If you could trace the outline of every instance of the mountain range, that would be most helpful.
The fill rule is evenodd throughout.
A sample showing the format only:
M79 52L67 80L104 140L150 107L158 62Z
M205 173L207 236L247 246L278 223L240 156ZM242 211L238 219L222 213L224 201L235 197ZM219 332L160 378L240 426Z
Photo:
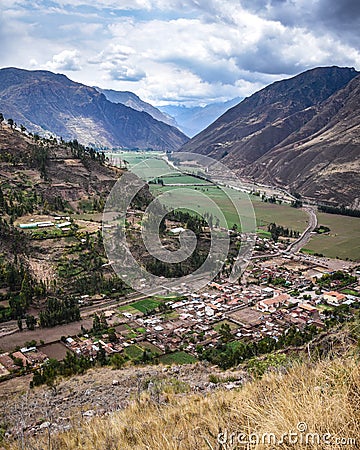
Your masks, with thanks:
M167 105L156 107L144 101L134 93L127 91L119 91L108 89L103 89L96 87L97 90L105 95L108 100L114 103L120 103L139 111L144 111L151 115L155 119L176 127L188 136L192 137L200 132L204 129L231 107L239 103L243 99L237 98L224 102L211 103L205 106L192 106L194 107L179 105Z
M282 186L306 196L338 205L342 204L356 208L360 206L359 186L360 154L360 77L355 68L321 67L307 71L292 78L276 82L247 98L226 112L213 123L183 146L180 150L208 155L225 163L235 170L239 175L263 182Z
M354 68L342 68L333 66L311 69L294 77L273 83L230 108L239 98L226 103L210 105L206 107L190 108L167 106L159 110L132 93L95 88L71 81L66 76L46 71L31 71L13 68L0 69L0 111L7 118L12 118L18 125L22 124L31 132L42 134L54 134L66 140L76 139L82 144L97 147L114 147L182 151L205 154L222 161L244 178L280 186L309 198L337 206L342 205L360 208L359 186L360 156L360 75ZM172 124L179 123L191 123L194 127L190 134L201 124L205 125L227 109L225 113L190 140Z
M205 106L198 106L192 107L171 105L161 106L158 108L164 113L174 118L177 127L184 132L187 136L192 137L199 133L208 126L226 111L233 106L239 103L243 99L239 98L235 98L223 103L220 102L209 104Z
M148 113L155 119L162 122L175 127L178 127L176 120L168 114L164 113L157 108L150 104L144 101L138 96L132 92L128 91L120 91L109 89L103 89L95 86L95 89L104 94L107 99L113 103L120 103L133 109L138 111L142 111Z
M138 111L120 103L113 103L94 88L72 81L64 75L54 73L46 71L31 71L14 68L5 68L0 70L0 111L5 117L13 119L16 123L24 125L29 131L41 134L54 134L66 140L76 139L83 144L98 147L149 148L160 150L176 150L189 139L176 128L154 118L145 111Z

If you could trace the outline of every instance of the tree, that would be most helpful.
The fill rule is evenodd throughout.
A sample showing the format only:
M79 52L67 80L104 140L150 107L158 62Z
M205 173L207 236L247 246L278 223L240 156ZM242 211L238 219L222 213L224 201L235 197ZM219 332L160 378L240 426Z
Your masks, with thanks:
M233 336L231 332L231 329L228 323L224 323L220 326L219 331L219 333L221 337L222 342L226 343L233 339Z
M115 369L119 369L123 366L126 361L124 357L121 354L117 353L113 355L112 355L110 360L111 364Z
M12 129L14 125L14 120L11 118L10 117L7 121L11 128Z
M4 117L2 113L0 113L0 122L1 124L4 120Z
M97 361L99 362L100 366L102 366L106 365L107 362L106 353L102 345L100 343L99 345L99 351L97 353Z
M106 329L108 328L108 324L104 313L102 312L100 315L100 328L102 329Z
M101 329L100 319L98 315L95 312L94 314L93 323L93 327L92 327L94 332L100 331Z
M30 303L32 299L33 294L33 290L29 276L27 272L25 272L22 282L21 286L20 295L20 302L23 308L26 308Z
M116 336L115 329L113 328L109 328L108 331L108 336L109 342L117 342L117 338Z
M36 319L33 315L27 315L25 319L25 321L26 325L29 330L34 330L36 325L37 320Z
M23 325L21 317L20 319L19 317L17 322L19 330L20 331L24 330L23 329Z

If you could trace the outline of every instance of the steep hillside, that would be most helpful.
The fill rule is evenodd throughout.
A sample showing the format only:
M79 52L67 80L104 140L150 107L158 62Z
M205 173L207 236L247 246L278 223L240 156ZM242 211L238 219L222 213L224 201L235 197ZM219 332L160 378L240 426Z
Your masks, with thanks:
M155 119L175 127L179 127L176 122L171 116L162 112L158 109L152 105L144 101L134 93L127 91L119 91L108 89L102 89L98 87L95 87L99 92L104 94L107 99L113 103L120 103L133 109L139 111L147 112L149 114Z
M360 77L357 77L317 108L317 114L302 127L250 166L249 174L258 179L283 185L300 192L306 196L335 203L349 205L355 208L360 208L360 197L359 193L360 179Z
M198 381L200 367L169 368L155 367L151 369L141 368L137 371L137 376L128 368L113 372L113 385L109 373L97 372L76 379L77 385L70 387L70 382L62 382L46 402L46 392L38 388L18 400L19 405L12 417L19 417L23 414L27 423L34 421L36 417L50 417L45 413L51 408L51 418L39 430L34 438L26 435L37 427L28 426L22 441L45 449L47 444L54 449L113 449L136 450L191 449L219 449L236 450L251 442L251 448L272 449L276 447L300 450L307 446L318 449L356 448L360 435L359 387L360 373L355 359L357 355L349 355L325 360L307 360L289 363L281 368L271 367L260 380L255 375L252 381L246 383L238 371L221 373L216 369L209 375L209 368L204 368L204 374L218 383ZM107 395L113 410L99 413L102 417L88 418L97 414L95 400L100 401ZM85 389L89 393L82 409L84 418L74 412L76 402L80 401ZM66 418L58 416L62 407L62 398L68 403ZM17 441L5 443L7 449L19 448ZM20 431L18 426L14 433L19 439ZM90 403L95 408L83 411ZM72 406L72 418L67 417ZM57 433L60 428L69 430Z
M97 294L101 290L123 289L111 268L106 265L107 260L101 237L101 210L112 187L121 174L121 170L107 167L103 155L73 143L68 144L29 136L2 123L0 129L0 336L15 332L17 320L25 319L28 314L38 317L46 309L50 298L58 305L72 295ZM80 320L74 302L67 313L69 322ZM27 286L26 294L19 295L23 286ZM80 329L80 323L75 330Z
M122 104L115 104L107 100L105 96L93 88L69 80L66 76L45 71L29 71L12 68L0 69L0 110L7 118L11 117L16 123L25 125L28 130L42 134L46 132L60 136L66 140L76 139L85 145L114 147L141 148L151 148L160 150L177 149L187 141L187 137L175 128L156 120L145 112L136 111Z
M70 146L49 141L45 144L2 124L0 128L0 177L2 188L9 198L23 189L33 192L51 204L59 198L68 203L70 208L76 209L79 201L90 197L107 195L121 173L121 169L109 168L99 162L99 154L94 153L93 156L80 154L79 149Z
M357 185L352 182L358 166L359 150L357 135L360 119L358 112L358 79L349 84L359 73L350 68L326 67L311 70L290 79L275 83L256 93L228 111L205 130L183 146L181 150L206 154L217 159L222 159L242 175L250 175L260 180L281 184L309 196L355 206L358 202L356 194ZM321 168L324 172L321 182L317 184L314 177L318 175L320 166L313 163L316 152L316 163L321 163ZM304 154L299 158L300 151L311 145L313 152ZM347 172L354 187L348 185Z

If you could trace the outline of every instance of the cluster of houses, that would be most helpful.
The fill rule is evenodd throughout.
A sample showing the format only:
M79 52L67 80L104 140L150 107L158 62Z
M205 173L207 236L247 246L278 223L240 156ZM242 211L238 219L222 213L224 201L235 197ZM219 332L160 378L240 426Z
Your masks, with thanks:
M146 329L146 339L164 351L177 349L181 346L188 351L196 354L196 344L215 344L220 336L216 330L216 324L224 320L232 323L232 331L235 337L257 340L265 336L277 337L291 326L295 326L299 329L303 329L307 325L313 325L319 328L323 328L325 318L323 305L336 306L343 304L349 304L358 301L358 297L333 290L319 292L314 282L327 271L323 268L293 267L286 262L285 266L273 265L258 267L254 266L252 277L257 273L257 284L252 283L245 287L227 282L223 280L209 283L200 293L188 295L180 301L168 302L176 316L169 319L159 314L148 317L130 317L135 322ZM273 286L268 280L280 278L286 281L280 286Z
M24 347L17 351L11 353L7 352L0 355L0 377L8 375L11 373L18 371L23 368L36 368L40 367L43 363L49 359L47 355L35 347Z
M95 339L86 334L83 338L77 337L70 337L66 338L64 343L69 350L80 356L81 355L88 357L91 359L96 357L101 347L105 352L108 355L122 351L124 347L121 343L117 343L105 342L106 336L102 339Z

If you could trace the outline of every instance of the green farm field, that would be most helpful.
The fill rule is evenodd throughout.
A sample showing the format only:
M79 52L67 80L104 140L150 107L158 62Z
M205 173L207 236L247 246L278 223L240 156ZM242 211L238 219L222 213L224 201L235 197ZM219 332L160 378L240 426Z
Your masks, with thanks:
M323 213L317 213L318 221L319 225L324 225L330 228L330 232L326 234L314 234L303 251L309 250L313 252L322 254L327 257L345 259L347 258L351 260L358 261L360 260L360 218L338 215Z
M134 344L135 345L130 345L130 346L125 348L124 352L129 358L134 359L140 358L143 354L144 349L139 346Z
M288 205L281 205L262 202L257 196L249 196L252 204L250 208L246 201L246 197L244 193L237 192L233 189L221 188L213 186L209 187L190 186L184 187L170 186L150 185L151 192L156 196L166 192L170 193L164 201L165 204L170 207L180 198L183 205L190 205L195 208L200 212L207 212L216 216L216 210L218 206L223 213L229 229L235 224L239 226L239 218L231 199L235 198L239 201L240 212L244 211L244 215L248 217L254 210L257 227L267 230L267 225L272 222L301 232L307 227L307 217L306 213L299 209L293 208ZM210 205L206 198L208 197L215 202L215 205ZM176 189L182 189L180 194L176 195ZM203 198L198 194L203 194Z
M246 195L229 188L220 188L209 183L209 187L195 185L206 183L206 181L187 174L177 174L162 157L163 153L148 151L123 151L105 154L115 162L120 159L128 161L130 170L135 165L144 162L144 173L147 180L153 179L162 174L170 173L162 177L165 185L151 184L150 189L154 196L167 192L171 194L164 202L167 206L172 207L179 197L174 190L182 188L177 186L166 186L166 184L185 184L186 191L181 191L181 201L186 211L186 204L196 209L200 214L207 212L215 217L218 206L223 213L227 224L221 222L221 226L226 226L230 228L235 224L239 226L239 218L231 199L235 199L239 202L240 212L244 212L245 219L255 213L257 227L261 228L266 231L267 225L272 222L297 231L303 231L307 225L307 215L301 210L292 208L288 205L283 205L264 203L256 196L250 196L251 202L250 209L246 199ZM209 206L206 196L216 203ZM173 190L174 192L173 198L170 197ZM203 194L202 198L199 194Z
M163 158L163 153L152 151L123 151L119 152L110 152L105 154L109 160L110 164L120 167L128 167L130 170L137 166L136 171L140 170L144 175L143 179L150 180L162 175L166 175L174 172Z
M170 207L174 207L181 201L181 209L191 211L195 210L200 214L207 212L215 217L217 208L221 210L224 215L226 223L221 221L220 225L230 228L235 224L239 227L239 218L237 212L230 200L236 198L245 218L255 214L257 228L260 235L266 236L267 226L272 222L300 232L304 231L307 225L308 216L303 210L293 208L286 204L281 205L263 202L256 196L250 196L252 206L249 208L244 195L232 189L222 188L214 186L196 186L196 184L203 183L203 180L187 174L177 175L162 157L160 152L138 152L128 151L114 154L128 161L130 168L147 159L145 173L148 180L160 173L173 172L173 175L162 177L165 185L151 184L150 189L154 196L166 193L170 194L164 200L164 204ZM360 260L360 219L352 217L322 213L318 213L318 223L329 227L331 231L326 234L314 234L304 249L310 253L320 253L327 257L355 260ZM165 184L183 184L187 186L169 186ZM212 199L214 204L209 203L205 197ZM176 189L184 189L177 194L176 194Z
M167 354L160 356L159 361L163 364L169 364L167 365L176 364L191 364L196 362L197 360L195 357L183 351L178 351L173 353Z
M161 301L156 300L152 299L144 299L131 304L132 307L145 314L146 313L158 307L161 302Z

